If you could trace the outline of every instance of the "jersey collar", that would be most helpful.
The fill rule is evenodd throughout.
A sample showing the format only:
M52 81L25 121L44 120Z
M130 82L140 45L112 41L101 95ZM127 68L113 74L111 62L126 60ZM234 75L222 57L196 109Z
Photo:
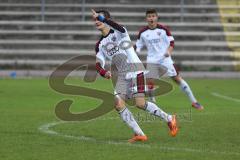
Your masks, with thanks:
M108 37L110 33L114 33L114 31L115 30L111 29L110 30L106 36L101 36L104 38Z

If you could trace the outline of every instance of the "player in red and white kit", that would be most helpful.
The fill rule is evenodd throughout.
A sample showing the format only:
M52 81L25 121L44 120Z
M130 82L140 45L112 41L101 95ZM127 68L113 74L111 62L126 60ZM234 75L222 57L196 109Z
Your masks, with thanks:
M147 80L148 86L149 99L155 103L154 90L154 78L158 78L161 76L159 72L159 67L165 67L167 76L171 77L181 88L184 93L188 96L191 102L193 107L199 110L203 110L203 106L198 103L189 86L185 80L181 77L175 68L174 63L171 57L174 47L174 39L170 32L170 31L167 27L163 25L158 23L158 15L156 9L150 9L146 11L146 19L148 26L143 27L139 32L137 41L135 47L136 52L139 54L142 48L145 47L147 48L147 70L150 70L152 74L148 74Z
M162 110L154 103L145 101L144 92L145 88L143 67L137 70L135 64L142 64L135 52L132 46L126 45L132 42L131 41L126 29L120 25L110 19L110 15L108 11L104 10L100 10L96 12L92 9L93 18L97 29L101 32L102 36L96 45L96 58L97 56L96 68L100 75L105 78L110 79L112 75L111 75L110 71L105 70L104 68L106 60L109 60L112 64L116 66L117 70L118 78L114 93L115 93L115 108L119 113L121 118L134 132L134 137L129 140L129 142L142 141L146 141L147 137L141 129L130 111L126 106L125 99L128 95L129 85L137 84L137 90L133 94L137 107L144 110L149 112L149 113L161 118L166 121L170 130L170 134L173 136L176 136L178 129L175 115L171 115L166 113ZM133 80L136 76L136 82ZM131 73L129 77L128 73Z

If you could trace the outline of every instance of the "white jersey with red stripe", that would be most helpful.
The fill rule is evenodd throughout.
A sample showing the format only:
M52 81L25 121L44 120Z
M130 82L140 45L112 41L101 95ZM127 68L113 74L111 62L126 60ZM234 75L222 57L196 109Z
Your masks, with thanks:
M95 48L96 52L97 61L96 68L100 74L100 75L104 76L106 72L104 65L108 59L112 64L116 66L118 73L118 79L115 88L114 94L124 96L121 98L129 98L138 93L144 93L145 89L143 71L145 69L137 66L143 66L135 51L133 47L129 36L125 28L124 29L114 24L120 29L118 30L111 28L107 36L102 36L97 43ZM132 82L134 78L137 78L136 82Z
M126 29L124 27L125 31L124 33L123 33L115 29L111 28L109 33L105 36L102 36L96 45L96 55L97 59L101 64L101 66L103 69L106 62L106 60L112 61L110 62L115 64L118 70L118 72L128 72L129 70L128 64L140 63L141 64L142 63L134 50L132 46L131 41Z
M147 63L155 63L159 64L166 63L173 63L173 62L170 56L169 57L165 57L164 54L167 53L167 50L169 46L174 46L174 39L170 32L168 28L160 24L159 23L155 29L150 29L148 26L144 27L140 30L136 44L136 50L138 54L144 46L145 47L147 48Z

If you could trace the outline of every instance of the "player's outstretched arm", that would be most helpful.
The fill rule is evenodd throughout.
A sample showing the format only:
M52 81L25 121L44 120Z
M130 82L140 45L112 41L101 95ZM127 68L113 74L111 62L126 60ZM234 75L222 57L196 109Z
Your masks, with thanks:
M119 24L109 19L105 19L105 23L108 24L108 25L122 33L125 33L127 31L123 28L125 27L123 27Z
M127 31L123 28L125 27L123 27L119 24L109 19L107 19L103 16L95 12L96 11L92 9L93 18L95 18L104 23L108 24L108 25L122 33L124 33Z

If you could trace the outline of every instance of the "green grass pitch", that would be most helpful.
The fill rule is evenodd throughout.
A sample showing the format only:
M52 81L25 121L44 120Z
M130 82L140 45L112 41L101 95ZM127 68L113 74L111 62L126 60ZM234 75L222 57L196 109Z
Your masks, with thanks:
M128 144L126 140L132 136L132 132L120 119L118 114L114 110L107 114L94 120L82 122L60 123L54 113L55 105L61 100L66 99L70 99L74 100L71 110L74 112L84 112L97 106L101 101L79 96L74 96L61 94L54 91L49 87L47 79L0 79L0 160L109 160L129 160L151 160L194 160L231 160L240 160L240 79L225 80L215 79L187 79L193 91L198 99L206 109L202 111L191 109L188 98L184 95L176 85L174 85L174 90L167 94L157 98L157 102L166 112L179 114L180 131L177 137L173 138L168 135L168 129L165 123L133 107L129 107L139 121L141 127L150 139L144 143ZM75 85L82 85L111 92L112 89L109 81L100 79L94 84L85 84L79 79L71 79L66 81ZM219 96L213 96L214 92Z

